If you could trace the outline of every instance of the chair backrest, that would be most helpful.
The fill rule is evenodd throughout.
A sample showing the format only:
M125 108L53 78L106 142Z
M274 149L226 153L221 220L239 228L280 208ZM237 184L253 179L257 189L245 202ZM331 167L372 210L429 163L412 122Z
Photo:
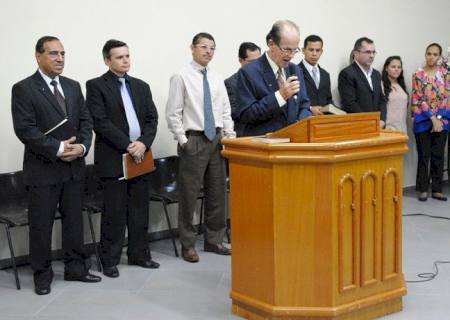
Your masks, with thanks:
M169 192L175 190L177 185L178 167L178 156L168 156L170 157L159 158L154 160L155 164L156 170L150 174L150 181L153 191L163 190Z
M10 200L15 200L19 199L21 200L26 199L27 195L26 187L24 183L23 176L23 171L18 171L16 172L12 172L8 173L0 174L0 201L4 202Z

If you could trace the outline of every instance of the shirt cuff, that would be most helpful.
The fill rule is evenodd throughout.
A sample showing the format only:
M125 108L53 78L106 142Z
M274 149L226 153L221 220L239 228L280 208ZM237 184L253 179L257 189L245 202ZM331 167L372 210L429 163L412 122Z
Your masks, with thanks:
M179 135L177 139L179 144L181 145L179 146L185 145L183 144L187 143L188 140L185 134L181 134L183 135Z
M82 144L80 144L83 149L82 157L83 156L85 156L86 152L86 147Z
M276 91L275 94L275 96L279 106L280 107L284 106L286 104L286 100L284 100L284 99L279 91Z
M58 150L56 156L59 157L64 153L64 143L62 142L60 142L60 145Z

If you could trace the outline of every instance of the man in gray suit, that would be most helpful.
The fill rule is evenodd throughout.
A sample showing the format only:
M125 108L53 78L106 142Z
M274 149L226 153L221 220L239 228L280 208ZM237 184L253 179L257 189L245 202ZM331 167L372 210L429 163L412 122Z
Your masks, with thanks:
M86 107L79 83L59 75L63 72L65 57L64 47L56 37L46 36L37 41L35 55L39 68L33 75L15 84L12 89L12 114L15 133L25 147L23 165L24 183L28 186L29 198L28 208L30 256L31 264L34 274L35 292L39 295L50 294L50 286L53 276L51 265L51 248L52 230L56 209L60 211L62 219L62 245L65 266L64 275L65 281L99 282L101 278L88 272L89 267L85 261L87 257L84 248L83 236L82 201L85 173L85 157L89 150L92 138L92 120ZM50 132L57 124L62 124L59 128Z
M237 85L238 71L231 76L225 80L225 84L229 98L231 107L232 117L234 124L234 128L238 137L243 135L243 131L244 127L238 121L238 111L239 109L237 104L236 87ZM238 51L239 61L241 67L255 60L261 56L261 49L255 44L251 42L243 42L240 46Z

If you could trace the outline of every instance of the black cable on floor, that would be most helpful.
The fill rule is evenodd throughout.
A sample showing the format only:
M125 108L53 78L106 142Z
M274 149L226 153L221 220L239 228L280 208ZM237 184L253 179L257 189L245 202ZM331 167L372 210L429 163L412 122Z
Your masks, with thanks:
M450 264L450 261L442 261L438 260L433 262L434 272L426 272L417 274L418 279L419 278L423 278L420 280L406 280L407 283L416 283L427 282L432 280L436 278L439 273L438 263L439 264ZM422 216L436 219L449 220L450 220L450 218L448 217L441 216L437 216L421 213L415 213L411 214L404 214L402 215L406 217L417 216Z

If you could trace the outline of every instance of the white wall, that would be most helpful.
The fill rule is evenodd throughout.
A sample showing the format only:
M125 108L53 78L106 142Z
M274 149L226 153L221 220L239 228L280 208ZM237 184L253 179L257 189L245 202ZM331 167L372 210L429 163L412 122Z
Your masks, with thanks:
M14 83L32 74L37 69L34 57L34 46L37 39L44 35L54 35L60 38L66 49L66 65L64 75L80 81L83 87L86 80L97 76L106 71L101 58L101 49L106 39L115 38L127 42L131 50L132 60L131 74L148 82L153 92L154 100L160 115L157 137L153 148L155 157L175 154L176 146L167 129L164 114L170 76L191 59L189 45L194 34L201 31L211 32L216 40L217 50L212 65L226 77L235 72L239 66L237 59L237 48L242 41L253 41L265 49L265 36L275 20L289 18L301 26L301 39L314 32L324 39L324 53L320 62L331 74L334 99L338 101L336 84L338 73L348 62L348 57L355 40L363 35L374 39L378 53L374 66L380 70L386 57L393 54L402 56L408 85L413 71L422 64L426 45L432 42L439 42L445 48L450 45L448 18L450 4L449 0L411 1L389 0L370 1L330 0L300 1L290 0L282 1L208 1L204 0L176 1L135 0L131 1L100 0L96 1L3 0L1 7L0 30L2 73L0 80L0 132L3 142L0 164L0 173L21 170L23 146L13 133L10 110L11 88ZM406 156L404 185L413 185L415 174L415 155L413 150ZM152 216L153 230L161 228L162 216L157 208ZM0 232L0 258L8 256L7 247L3 244L4 234ZM26 242L19 245L19 254L26 252ZM14 236L26 238L26 232L17 231ZM295 62L301 61L301 55L297 55ZM87 160L92 163L92 151Z

